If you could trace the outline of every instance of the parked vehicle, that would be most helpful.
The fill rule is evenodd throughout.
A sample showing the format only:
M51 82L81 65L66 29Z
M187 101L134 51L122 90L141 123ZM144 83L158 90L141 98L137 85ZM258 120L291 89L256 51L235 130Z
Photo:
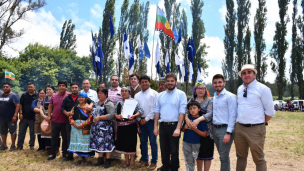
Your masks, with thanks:
M278 104L278 110L282 110L281 109L283 103L284 108L285 106L287 102L286 102L282 100L276 100L272 102L274 103L274 105Z
M292 100L291 102L294 106L294 107L299 109L299 110L303 111L303 108L304 100Z

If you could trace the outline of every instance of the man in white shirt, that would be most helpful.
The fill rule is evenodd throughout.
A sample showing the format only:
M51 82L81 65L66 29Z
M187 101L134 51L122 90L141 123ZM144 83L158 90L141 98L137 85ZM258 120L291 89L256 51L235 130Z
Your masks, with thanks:
M90 89L91 85L89 79L84 79L82 83L83 90L81 90L81 92L85 92L87 94L88 98L89 98L95 102L99 101L97 96L97 92L94 90Z
M156 137L153 132L154 128L154 118L155 112L158 93L154 90L150 88L150 77L149 77L145 75L140 77L140 79L141 91L136 94L135 98L138 102L140 106L144 111L144 113L141 117L137 117L137 119L140 124L141 133L139 134L140 140L141 141L140 146L142 158L141 157L142 162L140 166L140 167L144 167L149 165L148 144L148 137L150 141L150 142L152 158L151 161L151 165L147 168L150 170L154 170L156 167L156 165L158 157L158 148L157 144Z
M273 106L273 101L271 91L268 87L261 83L256 80L257 71L252 64L247 64L242 66L242 70L237 74L242 78L244 84L238 87L237 93L238 111L237 122L235 128L235 145L237 157L237 164L236 171L246 171L248 153L249 147L251 152L253 160L256 166L256 170L261 171L267 171L267 165L264 156L264 145L266 132L266 128L265 126L275 113Z

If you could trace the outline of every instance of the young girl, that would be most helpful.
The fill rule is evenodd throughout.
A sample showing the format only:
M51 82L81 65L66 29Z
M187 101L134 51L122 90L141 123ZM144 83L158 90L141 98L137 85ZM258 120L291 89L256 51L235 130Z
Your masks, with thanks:
M89 112L85 109L90 105L86 103L86 101L88 97L86 93L82 92L83 93L79 93L78 98L79 104L72 109L71 114L69 117L69 121L72 126L71 134L71 138L68 151L74 153L78 154L77 155L82 157L82 160L80 160L76 163L79 165L83 162L84 164L86 161L85 157L93 156L95 154L89 149L90 147L90 127L92 123L92 117L91 112Z
M189 124L184 123L182 130L184 132L183 145L183 150L186 166L187 171L194 171L195 167L195 162L197 159L200 147L200 141L201 137L206 137L208 129L207 125L205 121L201 121L196 127L193 123ZM188 118L192 121L196 119L200 116L199 114L201 109L200 104L196 101L191 101L187 104L187 108L190 114Z

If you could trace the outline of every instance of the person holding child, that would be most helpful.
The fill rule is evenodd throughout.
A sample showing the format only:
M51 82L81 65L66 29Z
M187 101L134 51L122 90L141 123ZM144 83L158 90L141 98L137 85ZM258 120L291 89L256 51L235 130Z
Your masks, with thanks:
M199 151L201 145L200 142L200 138L205 136L206 138L208 129L206 121L202 121L196 126L193 124L189 124L184 123L182 130L184 132L183 145L183 152L187 171L194 171L195 169L195 162L197 159ZM192 100L187 104L187 110L189 111L190 115L188 115L189 120L192 121L196 119L200 116L202 115L200 104L196 101Z

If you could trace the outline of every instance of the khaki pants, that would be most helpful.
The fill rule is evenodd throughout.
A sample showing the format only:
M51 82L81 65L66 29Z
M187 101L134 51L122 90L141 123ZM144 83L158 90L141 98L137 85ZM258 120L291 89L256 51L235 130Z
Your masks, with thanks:
M265 138L266 132L266 128L264 124L251 127L245 127L238 123L236 123L235 130L235 139L234 137L236 152L237 158L237 162L236 171L244 171L246 170L247 162L248 151L250 147L250 149L252 156L254 162L255 162L257 171L266 171L267 169L267 165L264 156L265 156L263 151L264 147Z

